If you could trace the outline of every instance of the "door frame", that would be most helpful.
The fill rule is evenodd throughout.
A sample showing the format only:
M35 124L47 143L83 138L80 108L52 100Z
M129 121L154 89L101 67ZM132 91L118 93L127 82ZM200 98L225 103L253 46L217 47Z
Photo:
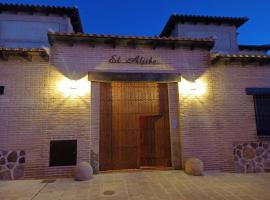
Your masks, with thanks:
M182 169L183 163L182 158L184 154L184 150L181 138L180 129L180 106L179 97L178 82L168 82L168 89L169 111L170 128L171 146L171 160L173 169ZM100 170L99 163L100 151L99 153L100 143L99 139L100 137L100 112L99 108L100 102L100 86L101 82L95 81L91 81L91 89L90 112L90 143L89 141L90 147L89 151L90 157L90 162L93 168L94 174L98 174Z

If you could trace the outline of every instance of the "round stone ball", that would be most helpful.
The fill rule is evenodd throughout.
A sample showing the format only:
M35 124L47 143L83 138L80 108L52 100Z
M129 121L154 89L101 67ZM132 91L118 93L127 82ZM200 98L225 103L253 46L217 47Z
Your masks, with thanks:
M93 178L93 170L91 166L88 162L83 162L79 163L75 168L74 173L74 179L77 181L85 181L89 180Z
M203 163L200 159L193 157L186 160L185 165L185 172L190 175L197 176L202 176L203 174L204 167Z

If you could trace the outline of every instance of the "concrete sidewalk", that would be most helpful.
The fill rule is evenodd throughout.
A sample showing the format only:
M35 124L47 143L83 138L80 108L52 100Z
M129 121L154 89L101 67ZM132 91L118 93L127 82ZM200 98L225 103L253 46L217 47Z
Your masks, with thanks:
M219 173L209 172L204 176L198 177L188 176L182 171L140 171L142 172L118 173L110 173L95 175L91 181L83 182L76 182L71 179L59 179L51 183L42 183L42 180L1 181L0 182L0 200L101 200L107 200L111 199L118 200L170 200L217 200L270 200L270 173L250 174Z

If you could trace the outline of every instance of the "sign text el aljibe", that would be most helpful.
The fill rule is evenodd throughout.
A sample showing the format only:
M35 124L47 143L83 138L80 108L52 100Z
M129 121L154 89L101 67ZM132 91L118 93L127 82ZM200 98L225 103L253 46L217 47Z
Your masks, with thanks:
M119 63L133 64L144 65L155 65L159 64L158 60L154 59L151 57L137 56L133 57L123 58L120 56L116 55L112 55L108 61L110 63L116 64Z

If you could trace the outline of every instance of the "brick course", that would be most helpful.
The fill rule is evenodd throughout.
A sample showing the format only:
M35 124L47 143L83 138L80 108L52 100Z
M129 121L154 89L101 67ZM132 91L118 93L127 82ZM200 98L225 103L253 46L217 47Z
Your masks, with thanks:
M14 150L19 149L25 150L26 154L25 174L25 178L40 178L53 176L60 177L71 176L72 167L48 167L49 163L49 144L50 140L68 139L78 139L78 162L85 160L90 160L89 149L90 138L89 134L90 130L90 98L89 94L77 101L73 101L64 97L56 88L59 79L64 78L62 74L56 69L40 58L34 58L33 63L17 57L8 59L10 61L0 61L0 85L5 85L5 94L0 97L0 120L1 124L0 129L0 149Z
M72 46L61 43L55 43L51 50L51 54L49 63L36 56L31 62L18 57L12 57L7 61L0 60L0 85L5 85L5 95L0 96L0 149L15 150L20 149L26 151L25 178L68 177L72 175L73 167L49 167L49 140L72 139L78 139L78 162L89 161L98 172L99 132L99 83L92 82L91 89L87 95L76 100L65 98L57 89L58 81L66 77L78 79L86 76L88 71L149 72L177 72L187 79L199 79L207 83L207 93L198 97L187 97L182 95L176 84L169 84L170 120L171 128L173 164L174 168L181 168L187 158L194 156L198 157L204 161L206 169L212 169L226 171L233 171L233 143L240 141L250 141L257 140L254 109L252 97L245 94L245 87L269 87L269 81L270 70L269 66L247 65L242 67L240 64L220 65L211 66L209 51L200 49L178 48L174 50L167 48L161 48L153 49L146 47L131 48L119 46L113 48L108 45L92 47L86 44L76 44ZM137 55L152 56L162 61L162 65L147 66L114 64L109 64L108 59L115 54L125 57L133 57ZM176 122L176 128L172 127Z

